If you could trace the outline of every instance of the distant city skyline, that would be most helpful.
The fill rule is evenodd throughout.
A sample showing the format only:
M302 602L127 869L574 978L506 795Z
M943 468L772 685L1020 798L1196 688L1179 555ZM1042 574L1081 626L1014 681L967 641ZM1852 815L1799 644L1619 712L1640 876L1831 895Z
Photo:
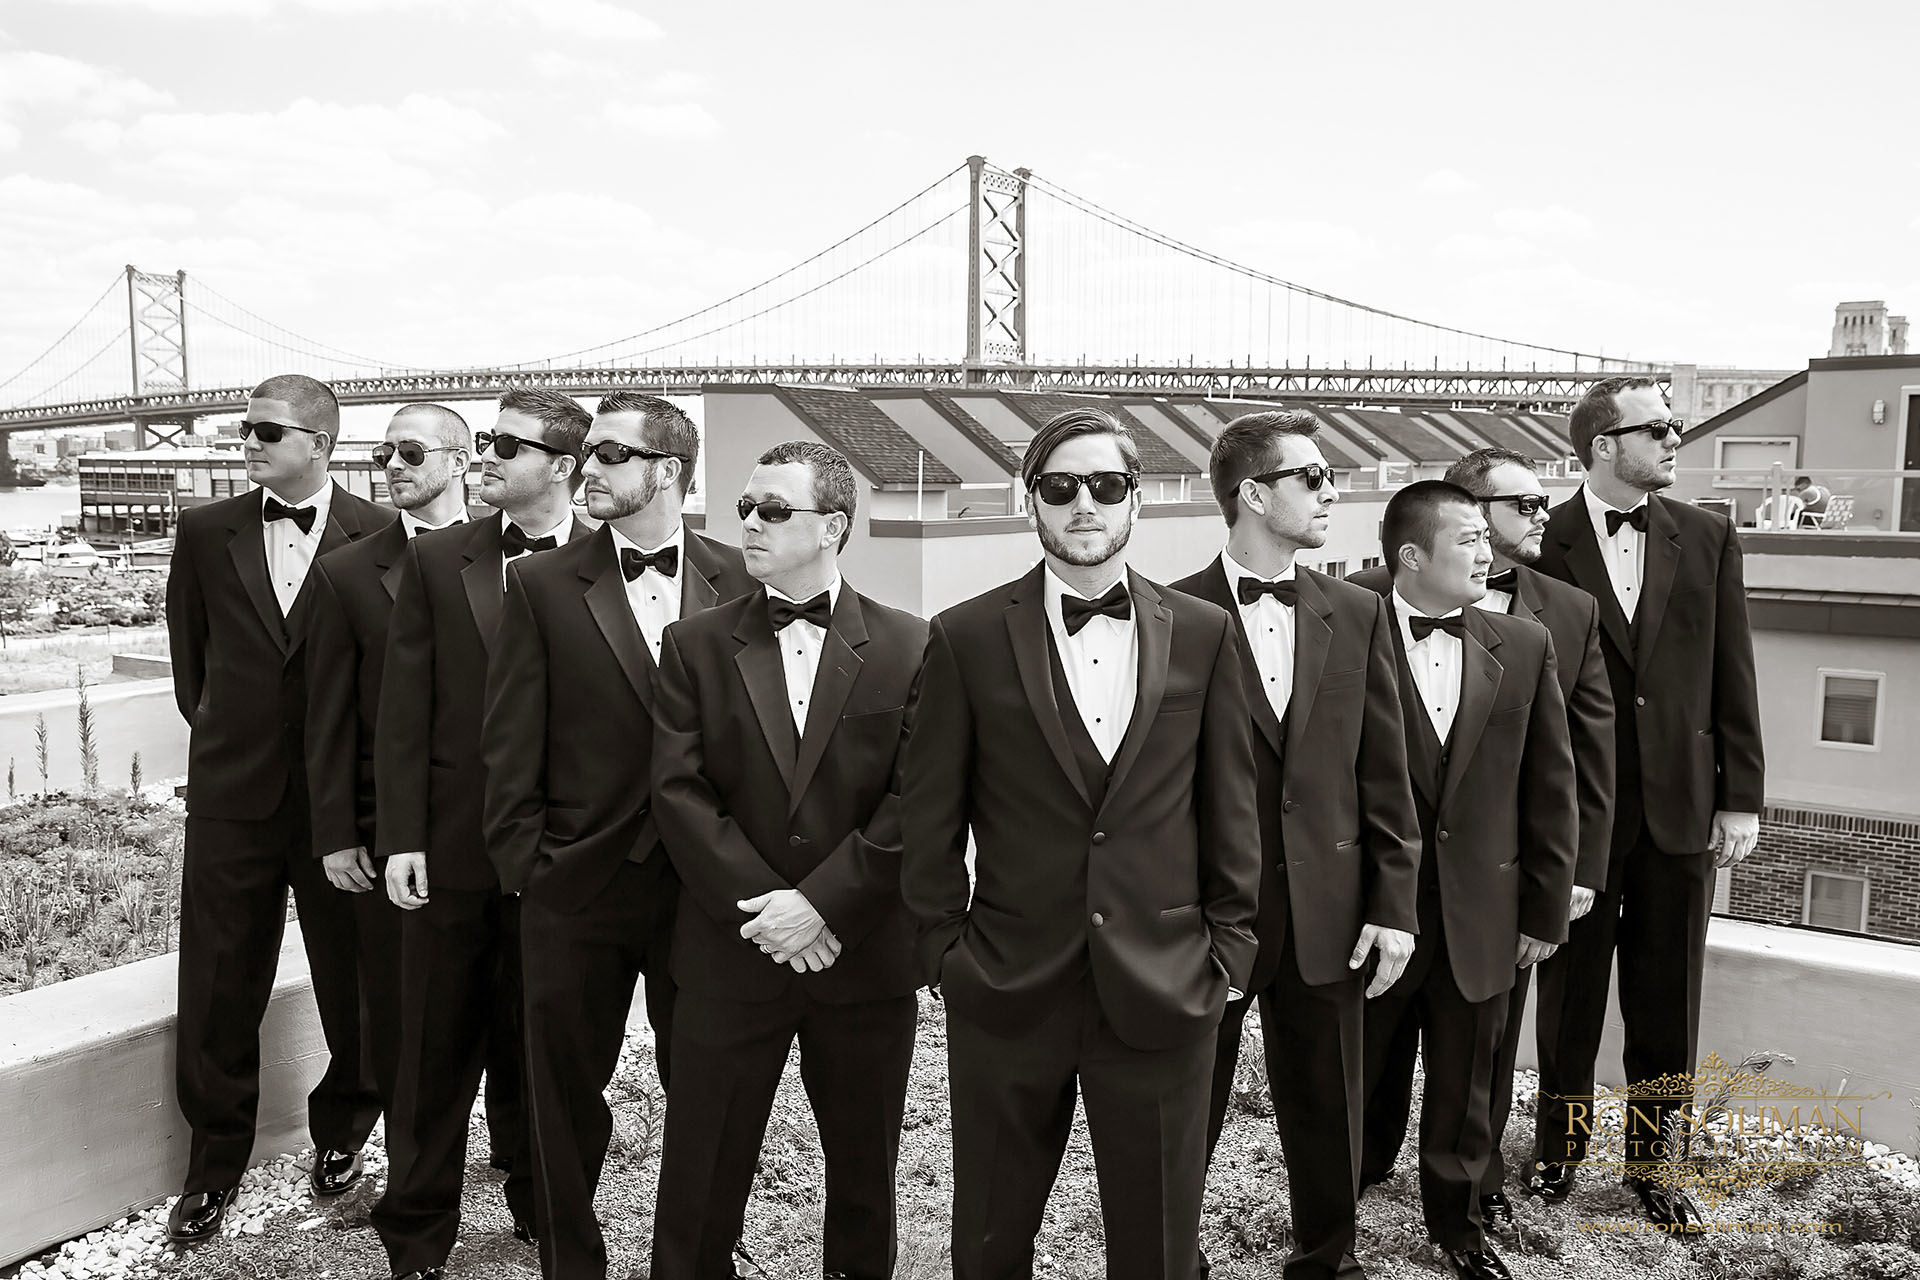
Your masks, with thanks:
M1633 3L1594 21L1505 3L1443 13L1401 2L1368 9L1187 5L1170 32L1165 9L1118 3L1100 12L989 4L954 13L869 5L648 7L587 0L15 0L0 19L0 258L0 379L57 339L124 265L178 270L289 329L399 364L458 365L529 359L599 344L695 310L818 251L977 152L1037 174L1180 239L1285 279L1433 322L1606 355L1740 368L1795 368L1825 353L1836 299L1885 297L1896 311L1920 308L1920 165L1896 142L1914 123L1879 101L1865 53L1920 40L1920 13L1889 2L1785 24ZM1835 107L1866 92L1872 109Z

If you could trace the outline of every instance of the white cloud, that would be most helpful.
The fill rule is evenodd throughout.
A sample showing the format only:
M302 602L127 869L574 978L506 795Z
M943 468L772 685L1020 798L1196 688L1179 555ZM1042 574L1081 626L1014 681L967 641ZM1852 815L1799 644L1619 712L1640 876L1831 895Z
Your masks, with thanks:
M1592 235L1594 228L1591 218L1558 205L1542 209L1509 208L1494 214L1493 222L1501 229L1518 235L1577 238L1583 239Z
M636 103L609 103L604 109L605 118L612 124L652 137L697 140L712 138L722 131L721 123L704 107L694 103L654 104Z
M1329 264L1370 262L1380 257L1380 246L1372 237L1351 226L1328 222L1257 219L1221 228L1204 244L1232 261L1306 284L1315 284Z
M1537 258L1541 251L1534 243L1518 236L1490 236L1463 232L1449 235L1435 245L1433 253L1436 258L1449 261L1498 263Z
M665 98L684 98L698 95L707 89L708 82L705 76L696 73L676 70L664 73L650 82L649 89L654 95Z
M1456 195L1475 190L1476 184L1458 171L1449 168L1435 171L1427 175L1421 184L1420 189L1424 194L1441 195Z
M0 49L0 151L17 149L25 137L18 120L36 110L56 109L63 118L82 117L83 123L133 110L170 105L172 97L138 79L60 55L37 51Z
M594 41L618 40L651 41L664 34L657 23L610 0L63 0L69 6L136 9L167 18L264 17L300 10L328 15L387 14L402 10L427 10L478 22L501 20L528 21L555 31Z

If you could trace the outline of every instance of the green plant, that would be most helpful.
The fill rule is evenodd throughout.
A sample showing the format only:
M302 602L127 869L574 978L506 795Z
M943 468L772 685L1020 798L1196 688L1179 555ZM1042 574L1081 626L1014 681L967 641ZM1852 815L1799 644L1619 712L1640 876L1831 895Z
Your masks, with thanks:
M17 801L17 795L15 775L15 759L10 756L7 779L8 783L8 795L10 804Z
M35 730L37 759L41 782L41 796L45 796L48 791L50 767L50 751L49 734L44 713L40 713L36 718Z
M1920 1280L1920 1262L1916 1262L1914 1250L1885 1242L1865 1244L1852 1251L1845 1273L1848 1277L1858 1277L1862 1280Z
M141 754L136 750L131 756L129 774L129 793L131 798L136 800L140 798L143 786L143 776Z
M93 729L93 718L84 667L76 665L76 681L77 699L76 704L77 732L84 793L90 796L98 792L99 778L99 760Z

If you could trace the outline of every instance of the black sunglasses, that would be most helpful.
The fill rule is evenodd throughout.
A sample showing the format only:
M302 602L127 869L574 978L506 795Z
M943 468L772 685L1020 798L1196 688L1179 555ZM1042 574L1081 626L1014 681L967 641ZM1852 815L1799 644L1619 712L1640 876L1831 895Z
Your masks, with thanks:
M1043 502L1051 506L1062 506L1074 502L1083 484L1096 502L1102 505L1113 505L1123 502L1137 486L1137 478L1131 473L1115 471L1101 471L1088 474L1060 472L1043 472L1034 476L1029 485L1030 492L1036 493Z
M1479 500L1484 504L1496 502L1511 502L1521 516L1533 516L1545 507L1548 501L1548 496L1543 494L1525 494L1523 495L1491 495Z
M416 467L423 465L428 454L457 451L459 446L426 447L416 442L407 441L396 445L384 442L372 448L371 455L376 465L382 468L387 467L396 453L405 465Z
M647 448L629 446L619 442L608 440L590 446L586 451L588 456L595 458L604 465L620 465L636 457L650 461L670 458L675 458L685 462L684 456L674 453L657 451Z
M311 434L325 434L317 429L271 421L252 422L243 420L239 425L239 432L242 440L255 436L263 444L272 444L280 442L284 437L285 432L291 430Z
M1684 435L1686 424L1680 419L1673 418L1620 427L1597 433L1598 436L1615 437L1627 435L1635 432L1646 431L1656 440L1663 439L1669 434L1679 436Z
M1310 464L1305 466L1265 473L1248 478L1256 484L1267 484L1296 475L1303 476L1308 491L1316 491L1333 476L1332 469L1324 464Z
M570 452L538 441L510 434L481 431L474 434L476 453L485 454L491 447L499 460L512 460L523 446L529 446L558 457L573 457Z
M739 518L743 521L751 514L756 514L763 523L784 523L796 512L826 515L834 512L819 509L790 507L776 500L757 501L743 496L737 501L736 508Z

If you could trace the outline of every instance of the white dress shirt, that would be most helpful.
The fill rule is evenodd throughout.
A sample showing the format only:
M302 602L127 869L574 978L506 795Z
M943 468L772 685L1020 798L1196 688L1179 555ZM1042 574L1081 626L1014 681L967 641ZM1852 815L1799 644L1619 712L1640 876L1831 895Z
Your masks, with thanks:
M1446 743L1458 710L1463 674L1463 640L1436 628L1425 638L1415 642L1410 619L1417 616L1428 616L1408 603L1396 588L1391 595L1409 667L1425 711L1439 740ZM1460 616L1463 610L1456 608L1440 618Z
M1511 615L1514 593L1503 590L1489 588L1481 599L1475 603L1477 607L1487 612L1507 615ZM1490 571L1489 577L1494 576Z
M1296 629L1295 609L1282 604L1271 595L1261 595L1251 604L1239 604L1238 608L1254 661L1261 677L1261 687L1277 718L1284 719L1289 705L1293 682ZM1222 562L1233 597L1237 601L1240 580L1247 579L1265 582L1296 581L1296 567L1291 561L1281 573L1272 578L1262 578L1238 562L1229 551L1222 551Z
M421 520L410 511L402 511L399 517L409 540L421 533L435 531L468 522L468 517L464 511L452 519L441 525L431 525Z
M265 551L270 580L283 618L290 612L298 596L316 553L328 520L335 485L329 480L313 495L301 502L286 504L294 509L310 508L316 512L311 528L303 532L293 519L263 520ZM280 501L269 489L261 488L262 513L268 500Z
M636 578L625 582L626 594L630 607L656 665L659 661L665 628L680 618L683 577L667 577L651 566ZM680 575L687 573L684 542L685 528L681 524L668 539L655 547L643 548L616 529L610 529L617 568L624 549L631 548L650 555L670 546L679 551Z
M1091 739L1105 761L1111 763L1130 723L1137 697L1138 647L1135 615L1123 620L1097 615L1089 619L1076 636L1067 634L1060 601L1065 593L1081 594L1058 578L1049 566L1043 578L1045 611L1076 708ZM1127 589L1124 575L1120 586Z
M1644 578L1645 535L1623 521L1617 532L1609 536L1605 516L1608 511L1619 510L1597 496L1589 487L1583 486L1582 491L1598 545L1617 599L1627 620L1633 622ZM1647 496L1643 494L1633 508L1624 509L1630 511L1648 505Z
M809 705L827 633L825 629L805 620L794 620L775 634L780 651L788 699L797 735L804 736ZM827 588L830 609L837 607L842 581L837 570ZM767 595L803 606L807 601L794 599L768 585Z

